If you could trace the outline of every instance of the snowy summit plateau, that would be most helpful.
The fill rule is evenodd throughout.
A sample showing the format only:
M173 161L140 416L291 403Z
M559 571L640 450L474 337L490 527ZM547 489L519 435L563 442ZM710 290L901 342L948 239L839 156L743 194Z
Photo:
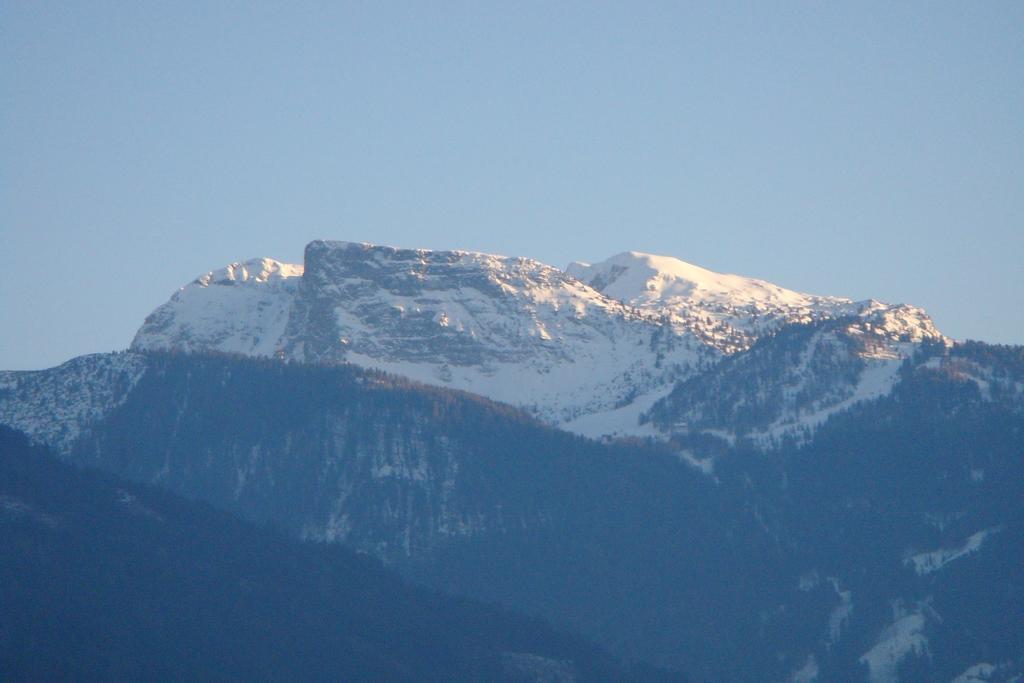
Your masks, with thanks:
M713 272L671 257L626 251L597 264L573 263L565 271L530 259L461 251L403 249L353 242L315 241L307 245L302 266L263 258L234 263L194 279L148 317L133 341L132 350L231 353L312 363L345 362L398 374L426 383L465 390L527 409L546 422L590 436L659 436L687 425L650 419L649 411L680 382L716 372L724 360L749 352L790 324L818 325L784 382L794 386L811 381L820 386L818 357L827 352L849 366L841 378L828 378L825 392L789 401L788 409L758 427L762 435L771 436L811 424L853 401L881 396L893 385L899 364L921 343L945 340L924 311L910 306L799 293L756 279Z

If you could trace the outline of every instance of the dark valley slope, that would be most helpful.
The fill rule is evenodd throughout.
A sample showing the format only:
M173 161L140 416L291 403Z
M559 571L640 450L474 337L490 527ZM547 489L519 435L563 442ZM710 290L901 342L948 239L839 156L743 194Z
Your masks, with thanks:
M626 672L598 648L556 632L539 620L520 617L502 610L409 587L374 560L336 545L299 542L157 489L127 483L100 472L73 468L30 446L21 434L0 427L0 664L3 680L369 680L506 681L677 680L652 670Z

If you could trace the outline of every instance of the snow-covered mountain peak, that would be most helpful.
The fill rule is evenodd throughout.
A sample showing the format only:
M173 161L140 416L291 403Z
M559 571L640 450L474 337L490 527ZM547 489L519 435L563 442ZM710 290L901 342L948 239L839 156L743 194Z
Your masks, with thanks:
M624 252L597 264L573 263L566 269L568 273L608 296L633 306L648 314L667 320L680 332L692 333L706 343L727 354L746 350L758 339L789 324L850 317L861 318L868 329L891 340L917 341L942 338L925 312L912 306L887 304L873 300L857 302L843 297L813 295L787 289L763 280L738 275L718 273L671 257L635 252Z
M611 297L641 307L685 304L705 306L751 306L784 307L805 306L823 302L838 303L851 303L848 299L814 296L786 289L762 280L736 275L719 273L694 265L673 257L637 252L622 252L596 265L571 264L567 270L570 274Z
M925 341L944 342L947 346L953 342L940 332L927 312L921 308L905 304L888 304L873 299L858 303L857 320L850 330L857 329L889 340L916 343Z
M212 351L261 356L271 356L277 352L277 339L283 334L294 295L302 279L304 265L284 263L270 258L256 258L237 262L201 275L175 293L170 300L147 317L132 343L133 350L153 350Z
M205 287L214 285L256 284L273 283L291 278L300 277L303 273L303 265L285 263L269 258L263 257L232 263L222 268L205 273L196 279L193 283Z

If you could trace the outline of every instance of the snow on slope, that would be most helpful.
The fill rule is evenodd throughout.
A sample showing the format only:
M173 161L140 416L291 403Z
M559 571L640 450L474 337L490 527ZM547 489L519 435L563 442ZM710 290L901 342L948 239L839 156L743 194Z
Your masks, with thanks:
M870 683L899 683L898 670L902 661L911 655L929 655L929 642L924 632L927 622L926 615L931 612L926 604L920 604L912 611L904 608L901 602L897 601L892 604L893 614L893 622L882 631L873 647L860 657L859 661L867 665L869 670L868 679Z
M908 306L894 306L871 300L856 302L847 298L812 295L789 290L759 279L713 272L671 257L626 251L595 265L573 263L567 268L568 273L613 298L658 316L667 316L673 325L697 335L704 342L726 353L746 350L759 338L791 323L805 323L828 318L859 316L895 337L911 338L915 341L938 335L924 311Z
M982 662L969 667L954 679L951 683L985 683L992 680L992 677L996 672L997 667L990 663L986 663Z
M806 356L802 360L802 365L795 368L791 382L784 391L785 408L779 418L750 435L755 441L764 445L778 444L786 436L800 438L811 433L831 416L862 402L868 401L888 395L898 381L900 368L904 360L911 356L915 347L912 343L891 343L886 346L886 353L876 349L856 355L861 363L856 376L846 383L838 385L834 393L816 398L806 403L800 403L800 397L809 395L808 385L819 380L807 367Z
M283 263L267 258L232 263L224 268L206 273L181 289L165 304L148 317L132 345L135 350L167 349L159 340L175 340L170 348L185 351L212 351L260 356L274 355L278 350L276 346L284 332L296 287L303 272L303 266Z
M654 403L646 415L660 431L678 434L707 433L732 441L742 436L765 448L779 444L784 438L807 439L827 418L860 402L873 400L889 394L899 380L901 364L915 353L923 339L938 341L944 339L921 310L900 306L877 309L883 317L875 318L876 308L866 307L865 316L822 320L804 325L789 326L763 339L745 352L732 354L706 370L680 383L668 396ZM901 311L898 325L888 327L884 318L894 310Z
M0 422L26 433L33 441L47 445L59 453L66 453L87 428L122 404L145 371L145 358L133 353L83 355L52 369L36 371L14 371L0 372Z
M673 323L694 333L707 343L729 353L747 348L759 337L787 323L802 322L854 313L859 306L850 299L810 295L786 289L762 280L735 275L717 273L674 258L636 252L624 252L595 265L572 263L566 271L611 297L660 315L669 314Z
M819 672L817 661L814 655L810 654L807 658L801 668L795 671L790 678L791 683L812 683L817 680Z
M696 304L731 308L760 305L766 309L791 307L793 308L853 303L849 299L815 296L792 291L762 280L737 275L717 273L685 262L676 258L636 252L623 252L595 265L572 263L567 269L568 273L612 297L638 306L651 305Z
M904 560L904 564L913 567L916 574L923 576L940 570L951 562L970 555L979 551L987 537L1000 531L1001 527L994 527L977 532L968 537L960 546L952 548L941 548L937 550L913 555Z

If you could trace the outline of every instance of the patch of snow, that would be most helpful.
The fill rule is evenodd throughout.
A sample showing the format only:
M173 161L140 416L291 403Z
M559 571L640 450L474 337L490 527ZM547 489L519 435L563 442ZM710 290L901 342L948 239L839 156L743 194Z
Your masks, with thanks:
M839 641L843 630L848 622L853 611L852 592L848 590L842 590L839 580L834 577L829 577L829 581L840 599L840 604L831 611L828 620L828 632L827 641L829 645L834 645Z
M530 653L503 652L501 658L505 675L512 680L520 680L541 681L545 683L573 683L578 680L575 668L571 660L557 660Z
M41 511L34 506L18 498L8 495L0 494L0 511L11 516L19 518L26 518L50 528L56 528L60 523L60 518Z
M953 548L944 548L929 552L912 555L904 560L905 565L912 566L916 574L920 576L926 575L940 570L951 562L979 551L988 536L1001 531L1001 527L994 527L977 532L968 537L963 544Z
M562 429L592 438L628 436L663 438L665 437L649 423L640 425L640 416L647 411L658 401L670 393L672 389L672 385L660 387L634 400L626 405L599 412L588 413L559 425Z
M882 631L873 647L858 659L867 665L869 670L869 683L897 683L898 679L897 674L900 663L908 656L912 654L918 655L929 654L929 644L924 632L926 622L924 614L917 612L907 613L898 602L893 605L893 622Z
M714 478L714 466L715 462L714 458L698 458L689 450L683 449L678 452L679 457L685 462L705 475Z
M798 589L802 592L809 592L820 586L821 580L817 570L812 570L801 575L798 581Z
M257 258L242 262L236 262L217 270L209 272L197 278L195 282L204 287L215 285L260 284L277 282L301 276L303 272L303 265L283 263L269 258Z
M996 671L996 666L989 663L978 663L969 667L954 679L950 683L984 683L988 682Z
M139 502L137 496L122 489L118 489L117 494L117 498L118 502L125 506L132 514L147 516L158 521L163 522L164 518L153 510Z
M817 680L819 673L819 668L815 656L810 654L802 667L793 673L790 679L791 683L812 683Z

